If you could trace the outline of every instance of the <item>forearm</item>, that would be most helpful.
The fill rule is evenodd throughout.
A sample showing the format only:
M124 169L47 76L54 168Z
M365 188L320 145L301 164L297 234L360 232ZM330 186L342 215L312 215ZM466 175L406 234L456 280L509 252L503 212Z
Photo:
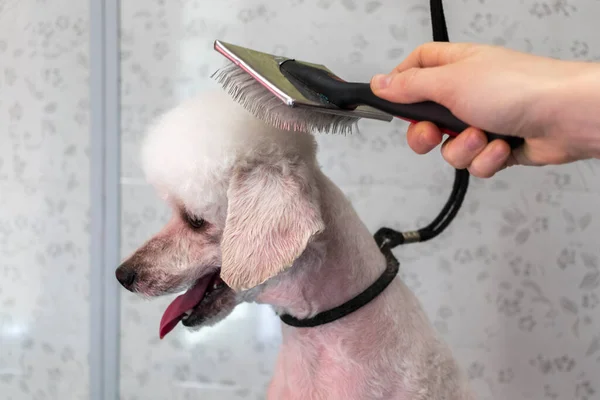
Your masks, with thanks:
M565 63L565 72L564 79L560 79L555 82L551 82L541 91L535 113L539 116L538 121L553 137L562 138L581 152L585 158L600 158L600 63L570 63Z

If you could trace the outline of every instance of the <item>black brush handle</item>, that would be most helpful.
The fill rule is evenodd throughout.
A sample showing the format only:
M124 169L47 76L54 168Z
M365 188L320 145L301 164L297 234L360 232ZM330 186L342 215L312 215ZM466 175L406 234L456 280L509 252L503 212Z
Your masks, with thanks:
M367 105L388 113L399 118L413 122L429 121L437 125L443 132L452 136L456 136L470 126L459 119L447 108L437 103L428 101L424 102L407 104L393 103L378 97L374 94L367 83L354 83L346 82L325 70L321 69L293 60L287 60L280 65L280 69L299 83L319 96L324 98L331 103L343 109L352 109L359 105ZM512 149L516 149L524 143L524 139L519 137L485 132L489 141L501 139L507 142Z
M469 127L469 125L459 119L447 108L435 102L427 101L407 104L393 103L376 96L372 91L369 84L361 83L346 83L343 96L343 102L349 105L357 105L361 104L370 106L395 116L399 118L413 122L430 121L440 128L443 132L454 137ZM524 139L519 137L498 134L490 132L484 131L489 141L497 139L501 139L507 142L513 150L523 145Z

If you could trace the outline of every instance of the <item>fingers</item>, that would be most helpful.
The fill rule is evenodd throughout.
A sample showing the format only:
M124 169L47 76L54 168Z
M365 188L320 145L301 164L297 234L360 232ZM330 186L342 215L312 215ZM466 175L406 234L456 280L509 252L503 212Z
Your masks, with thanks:
M443 104L457 93L456 80L444 66L453 63L471 55L478 48L476 44L433 42L419 46L389 74L380 74L373 77L371 81L371 89L375 95L389 101L401 103L412 103L421 101L430 100Z
M407 141L412 150L419 154L425 154L431 151L441 143L443 138L442 132L433 123L427 122L420 122L415 124L410 125L407 132Z
M507 167L509 158L511 155L511 150L508 144L502 140L494 140L486 146L484 150L477 156L473 160L468 168L471 175L481 178L489 178L495 175L499 171Z
M403 72L413 68L428 68L441 66L455 62L463 58L476 48L476 45L468 43L431 42L419 46L408 55L393 71L395 73Z
M447 162L456 168L461 169L469 167L475 158L481 153L488 143L487 138L481 130L474 128L467 128L466 130L454 138L446 141L442 147L442 155Z
M481 130L474 128L469 128L456 137L446 140L442 146L442 154L445 160L456 169L468 169L472 176L482 178L489 178L508 166L517 163L508 144L502 140L495 140L488 143L486 135ZM407 133L407 141L412 150L419 154L426 154L436 147L441 143L443 136L442 132L433 124L429 122L419 122L409 126Z
M428 100L443 103L441 100L448 91L449 87L448 82L452 83L452 80L444 80L443 77L444 72L438 68L427 69L412 68L400 73L394 73L386 75L377 75L372 78L371 83L371 89L375 95L392 102L407 104Z
M486 136L481 130L474 128L468 128L455 138L446 141L442 147L442 154L445 160L454 167L458 169L463 169L467 168L473 176L481 178L489 178L495 175L499 171L506 168L511 152L510 146L504 140L495 140L489 143Z

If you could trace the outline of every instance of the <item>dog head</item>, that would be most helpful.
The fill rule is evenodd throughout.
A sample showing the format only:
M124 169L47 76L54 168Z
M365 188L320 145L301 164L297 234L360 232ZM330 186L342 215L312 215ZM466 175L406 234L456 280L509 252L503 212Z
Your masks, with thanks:
M186 102L163 115L150 129L142 148L142 163L147 179L173 210L172 218L166 225L128 258L116 271L117 280L128 290L147 296L158 296L186 290L166 309L161 322L161 338L180 321L187 326L201 326L214 323L227 316L241 300L248 289L266 285L270 279L289 269L324 228L319 201L319 193L314 181L314 172L316 168L316 146L312 135L275 129L256 119L221 91L211 92Z

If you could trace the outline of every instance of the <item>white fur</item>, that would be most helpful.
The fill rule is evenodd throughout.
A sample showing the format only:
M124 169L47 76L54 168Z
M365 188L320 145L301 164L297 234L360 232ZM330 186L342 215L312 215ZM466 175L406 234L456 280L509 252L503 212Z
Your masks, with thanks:
M174 208L207 219L207 231L191 232L177 212L169 224L130 258L129 268L136 267L139 272L134 291L157 296L187 285L222 264L222 278L235 289L250 289L230 296L225 303L231 308L234 302L251 301L270 304L279 312L286 312L302 319L347 301L372 283L385 268L385 262L371 235L341 191L322 173L316 162L316 143L311 135L274 129L256 120L219 90L186 102L165 114L151 129L143 148L143 165L148 179ZM283 342L268 395L268 399L326 399L473 400L465 379L446 346L440 341L412 292L397 278L381 295L361 309L337 321L314 328L283 327ZM210 322L226 317L226 311Z
M178 198L194 213L203 214L207 212L224 213L229 175L236 161L261 152L269 150L300 154L306 159L314 158L316 144L310 135L303 133L291 135L287 132L267 127L248 113L242 107L220 92L213 92L208 96L202 96L187 100L159 118L149 130L142 149L142 166L148 181L157 188L165 200ZM248 133L260 131L260 135Z

